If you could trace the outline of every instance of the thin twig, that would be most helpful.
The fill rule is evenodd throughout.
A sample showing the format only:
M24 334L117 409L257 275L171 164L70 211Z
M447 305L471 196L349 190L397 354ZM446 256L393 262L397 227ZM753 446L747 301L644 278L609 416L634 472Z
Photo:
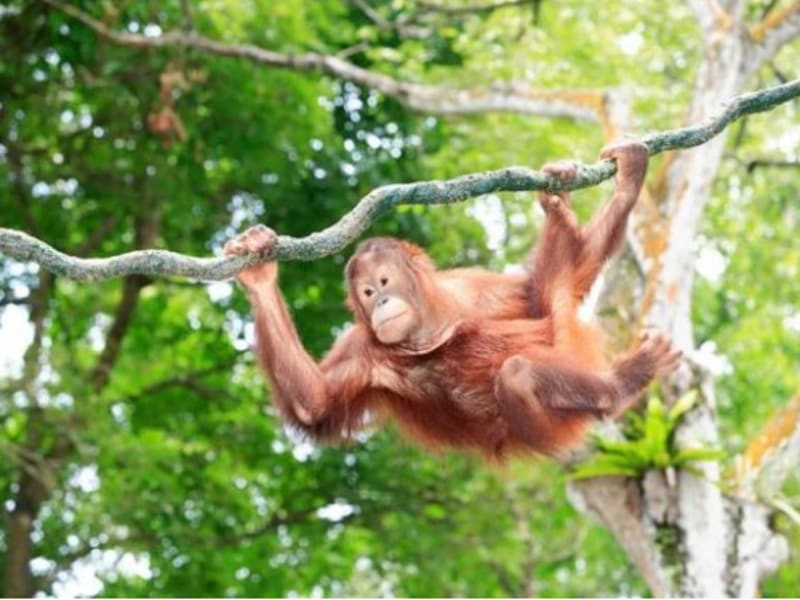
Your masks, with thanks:
M783 169L793 169L800 168L800 161L763 159L754 159L747 162L745 167L747 172L751 174L755 169L765 167Z
M459 15L467 15L493 12L501 9L536 4L539 0L501 0L501 1L482 4L458 6L449 6L432 2L419 2L419 8L420 12L428 12L439 13L452 16Z

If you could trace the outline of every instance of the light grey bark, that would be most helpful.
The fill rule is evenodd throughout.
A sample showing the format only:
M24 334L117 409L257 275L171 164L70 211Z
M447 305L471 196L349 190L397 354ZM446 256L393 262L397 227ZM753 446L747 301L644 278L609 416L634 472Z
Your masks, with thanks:
M620 477L599 477L572 483L568 488L568 493L571 503L581 511L592 516L613 533L630 560L638 569L654 596L663 597L671 594L672 586L661 564L653 537L653 533L642 513L643 507L639 488L635 481Z

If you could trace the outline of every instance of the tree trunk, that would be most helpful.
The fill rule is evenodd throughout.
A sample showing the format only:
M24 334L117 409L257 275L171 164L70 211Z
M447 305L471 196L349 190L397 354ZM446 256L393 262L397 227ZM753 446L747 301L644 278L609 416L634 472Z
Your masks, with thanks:
M29 563L32 551L31 535L35 516L38 512L38 507L26 507L16 506L8 519L7 542L7 554L5 572L5 583L3 592L5 596L11 598L30 597L33 592Z
M573 484L570 494L577 506L598 518L615 535L656 596L711 597L757 597L760 580L788 558L788 544L770 528L771 511L753 496L726 497L719 486L720 468L717 462L704 462L676 472L651 471L635 482L622 483L617 477ZM652 256L656 276L649 279L643 315L645 325L670 333L675 344L690 357L694 347L691 314L691 304L694 275L694 242L728 138L725 132L704 145L679 153L671 164L662 187L663 197L655 199L669 218L657 227L667 241L659 255ZM712 3L693 4L706 36L704 56L696 75L693 98L687 116L687 123L699 123L718 111L722 102L743 92L747 82L768 56L752 41L747 30L740 24L741 2L729 0L712 9ZM700 391L702 403L683 419L676 432L677 446L718 445L719 439L713 384L709 375L684 364L672 382L676 396L694 388Z

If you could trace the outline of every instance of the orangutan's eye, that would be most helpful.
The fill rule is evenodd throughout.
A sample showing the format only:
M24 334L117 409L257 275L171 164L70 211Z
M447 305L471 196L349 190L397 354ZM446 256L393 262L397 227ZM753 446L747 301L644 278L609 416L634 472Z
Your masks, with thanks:
M380 280L380 285L382 286L386 286L388 283L388 278L386 277L382 277Z
M372 296L375 293L373 289L372 288L368 288L364 290L364 295L368 297Z

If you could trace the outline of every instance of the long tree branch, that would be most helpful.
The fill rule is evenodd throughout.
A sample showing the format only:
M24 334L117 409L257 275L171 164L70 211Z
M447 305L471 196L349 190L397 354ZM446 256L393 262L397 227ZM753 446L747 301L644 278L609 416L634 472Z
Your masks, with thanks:
M566 184L543 173L524 167L513 167L466 175L451 179L383 186L372 191L335 224L302 238L279 236L274 255L261 257L199 258L168 251L142 250L103 259L81 259L61 253L44 242L17 230L0 228L0 252L22 261L32 261L60 276L82 281L94 281L134 274L153 276L180 276L203 280L219 280L231 277L247 265L268 260L312 260L338 252L357 238L382 214L401 204L448 204L499 191L525 191L551 189L575 189L593 186L613 176L616 170L615 162L602 160L590 165L579 165L576 178ZM800 79L786 84L738 96L726 103L718 115L694 126L649 135L643 139L651 154L701 145L719 133L731 122L747 114L763 112L800 95Z
M602 102L602 93L594 92L579 93L536 90L520 82L500 82L484 88L464 89L407 82L360 67L338 56L315 53L294 54L277 52L250 44L230 44L209 38L192 31L167 31L158 37L113 30L104 23L76 7L54 0L44 0L49 4L81 22L105 39L117 45L142 48L190 48L219 56L245 59L261 65L301 72L319 71L337 79L348 81L371 88L397 100L413 110L439 114L464 114L494 112L512 112L595 122L597 118L597 108Z

